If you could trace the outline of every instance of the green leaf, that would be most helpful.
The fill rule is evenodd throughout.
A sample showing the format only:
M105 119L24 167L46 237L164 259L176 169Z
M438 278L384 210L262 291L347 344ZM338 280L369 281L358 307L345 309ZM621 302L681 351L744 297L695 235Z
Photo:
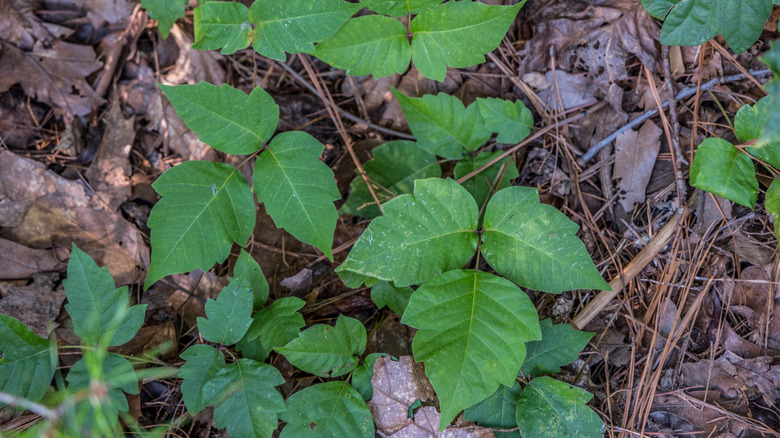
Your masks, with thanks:
M305 325L303 317L298 311L306 302L296 297L285 297L274 301L272 305L262 309L253 316L253 321L246 334L246 340L261 339L262 347L268 352L286 345L291 341L298 337L301 328Z
M519 429L524 438L545 438L553 436L557 438L602 438L603 423L600 417L585 404L593 397L590 393L566 383L558 381L548 377L539 377L532 380L520 395L517 405L516 418Z
M274 387L286 382L277 369L272 366L247 359L241 359L221 369L203 388L203 400L210 405L216 405L214 417L217 428L226 428L231 438L255 437L271 437L272 432L278 427L278 414L285 411L284 400Z
M242 249L234 266L233 273L234 277L246 280L252 291L253 297L253 310L256 310L263 306L267 300L269 295L269 287L260 267L253 257L248 253Z
M523 287L553 293L575 289L592 289L609 290L609 286L600 275L584 245L576 236L579 227L562 213L550 205L540 203L537 189L526 187L511 187L497 192L487 205L484 222L482 254L493 269Z
M771 97L768 106L768 116L766 124L764 126L764 130L760 139L760 143L765 143L780 142L780 100L776 97L780 95L780 80L777 78L780 77L780 46L776 42L772 42L770 50L759 59L770 68L774 74L774 79L765 87Z
M715 194L752 209L757 199L758 184L755 174L755 169L751 160L747 154L743 153L727 141L719 138L707 138L699 146L695 154L690 173L690 184L695 187Z
M765 200L765 207L768 213L772 215L774 226L776 236L780 236L780 182L775 178L767 190Z
M413 293L402 319L403 323L418 329L413 341L414 359L425 362L427 375L440 400L441 410L440 430L450 423L460 411L482 401L496 391L500 384L512 386L526 353L525 342L542 338L536 310L527 295L519 288L506 279L482 271L466 270L448 271L424 283Z
M670 11L662 28L661 35L661 44L668 45L697 46L716 36L721 33L731 49L738 54L743 52L757 41L765 24L771 13L772 4L765 0L682 0Z
M158 21L158 28L164 40L167 38L170 30L178 19L185 17L185 11L188 0L141 0L141 6L149 12L149 17Z
M770 107L775 96L770 95L762 98L754 105L743 105L736 114L734 121L735 133L741 142L746 142L756 140L760 138L770 116L771 112ZM780 141L764 142L766 141L758 141L755 146L746 148L749 154L764 162L769 164L777 169L780 169Z
M553 325L551 319L545 319L540 322L542 336L541 340L526 343L527 355L520 371L528 376L535 377L546 374L552 374L560 372L562 366L568 365L578 359L578 353L585 348L593 333L579 331L574 329L568 324L561 324Z
M481 146L490 138L491 132L486 126L479 111L478 105L470 105L467 109L457 97L442 93L435 95L425 95L420 98L412 98L405 95L396 89L392 89L401 106L409 124L410 129L418 141L419 147L433 154L452 159L459 159L463 157L466 151L471 151Z
M521 100L511 102L507 100L495 98L478 98L476 102L487 128L498 134L496 141L502 143L517 143L527 137L533 125L533 117L531 112L524 104Z
M351 19L330 38L318 44L313 53L317 57L332 66L346 71L348 75L364 75L371 74L375 77L389 76L395 73L403 73L409 66L411 55L410 45L406 36L407 30L398 20L380 15L369 15Z
M281 433L280 438L317 437L336 437L373 438L375 431L371 413L359 393L348 383L340 381L334 381L314 385L297 392L288 398L286 403L287 409L280 415L281 419L287 423Z
M379 281L371 290L371 299L377 306L380 309L386 306L398 315L403 315L408 303L410 297L414 291L409 286L401 287L396 287L385 281Z
M320 0L313 2L309 0L257 0L249 10L249 18L251 22L256 24L253 41L253 48L264 56L282 61L286 60L285 52L291 53L310 52L314 49L313 43L325 40L331 36L356 12L361 9L362 5L349 3L339 0Z
M159 85L174 107L178 116L182 118L190 129L197 133L202 141L219 150L231 154L249 154L260 150L271 137L276 129L280 110L271 97L260 87L254 88L248 97L244 92L225 84L220 87L204 82L192 85L181 85L175 86Z
M397 17L401 17L410 14L416 14L425 10L434 8L444 0L362 0L361 3L376 13Z
M642 0L642 4L645 10L652 16L660 20L664 20L666 16L671 9L675 5L681 1L679 0Z
M254 188L260 201L264 203L267 211L278 227L283 228L299 240L316 247L332 260L332 242L338 215L333 201L341 198L332 170L318 159L325 146L305 132L286 132L276 136L270 144L267 151L263 152L257 160L254 170Z
M370 381L373 377L375 361L380 357L387 356L389 355L385 353L372 353L364 358L364 364L356 367L352 374L351 379L352 386L360 393L364 401L369 401L373 395L373 387Z
M462 185L474 198L478 206L483 206L485 202L491 194L503 189L511 186L511 180L520 177L516 166L508 157L491 166L481 173L463 182ZM491 160L502 153L502 151L494 152L483 152L475 157L469 156L457 162L454 169L454 178L459 179L464 176L488 163ZM502 173L502 177L498 178L503 165L505 169ZM497 180L497 187L492 187Z
M100 381L108 383L108 389L107 396L100 400L100 413L95 413L95 407L88 399L81 402L76 409L78 418L85 419L82 426L88 431L91 427L92 419L98 416L102 419L108 420L111 428L116 425L119 412L129 412L129 407L125 394L139 394L139 387L135 372L130 362L122 356L112 353L105 353L102 363L102 375ZM69 384L69 389L74 392L90 388L90 383L93 377L89 373L86 355L75 363L69 372L66 379Z
M478 209L473 199L464 188L451 179L430 178L416 181L413 195L402 195L384 204L384 215L373 220L355 244L349 255L336 271L349 271L387 281L392 281L396 287L420 284L444 271L464 266L475 253L478 238L476 232Z
M482 3L468 1L450 2L422 12L411 21L410 28L413 35L411 47L413 61L418 70L426 77L442 82L446 75L447 66L458 68L473 66L485 62L484 55L497 48L523 4L525 0L513 6L489 6Z
M63 283L69 303L64 306L73 321L75 333L88 345L118 346L130 341L142 326L145 318L146 304L129 307L128 287L116 288L112 277L107 268L99 268L92 258L73 244L67 270L68 276Z
M179 356L186 362L181 366L178 377L182 379L181 388L182 396L188 411L194 416L208 405L203 398L203 390L205 383L209 381L221 370L225 367L225 363L224 358L221 352L212 346L203 344L198 344L190 347Z
M205 271L226 259L234 241L241 246L245 246L254 228L255 220L255 206L250 187L237 169L229 164L199 161L188 161L180 164L163 173L153 185L162 198L153 208L147 224L151 229L152 261L144 287L148 287L160 278L170 274L190 271L199 268Z
M397 195L412 193L414 180L441 176L441 171L435 155L418 147L416 143L408 141L391 141L371 150L374 158L366 162L363 166L366 173L373 183L373 187L379 199L383 204ZM376 217L381 214L363 179L358 175L352 182L349 198L340 210L341 213L370 218Z
M27 328L22 322L8 315L0 314L0 391L22 397L32 402L37 402L42 398L49 387L53 378L57 363L56 347L48 340L37 335ZM0 407L5 406L0 402Z
M252 292L248 287L248 282L238 278L231 281L219 294L216 300L208 299L205 305L205 311L207 318L197 317L197 326L203 338L210 342L219 343L225 345L233 345L244 336L252 322L251 314L252 310Z
M519 383L515 382L512 387L501 385L495 393L483 401L473 406L466 409L463 416L466 420L474 422L483 427L497 429L512 429L517 427L516 414L517 401L522 389ZM495 436L501 438L521 438L519 431L514 431L510 432L495 432Z
M335 377L346 374L356 367L360 356L364 351L367 340L366 330L362 323L358 320L340 315L337 320L335 327L319 324L301 332L298 337L276 351L285 356L290 363L304 371L323 377Z
M220 53L227 55L247 47L251 43L252 25L249 20L249 12L247 7L241 3L233 1L229 2L206 2L194 9L194 41L192 48L198 50L210 50L222 48Z

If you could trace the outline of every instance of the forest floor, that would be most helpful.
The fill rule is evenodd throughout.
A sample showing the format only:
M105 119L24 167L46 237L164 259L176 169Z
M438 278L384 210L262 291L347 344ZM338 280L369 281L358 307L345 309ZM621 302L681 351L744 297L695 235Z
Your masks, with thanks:
M46 338L55 321L59 345L79 345L62 310L65 294L62 286L72 241L109 269L118 284L128 284L136 301L149 304L144 329L121 352L130 355L170 341L177 349L160 358L173 366L181 366L177 353L193 342L196 317L204 315L204 303L226 285L233 256L210 271L169 276L144 292L141 287L149 264L149 212L159 198L151 185L166 169L188 160L240 161L204 145L176 114L156 84L227 83L246 92L261 85L281 107L279 131L304 130L327 146L321 159L334 170L339 189L346 199L356 169L322 100L313 90L316 81L351 118L344 121L360 161L369 160L371 148L409 132L392 86L413 97L447 91L468 104L481 96L523 101L535 116L533 134L512 156L520 175L513 183L538 188L543 202L558 208L581 227L579 235L615 293L597 298L593 291L530 294L540 316L596 333L579 359L556 376L595 394L590 404L607 424L607 436L759 437L780 435L780 306L778 245L771 217L763 208L764 176L757 209L751 210L688 186L688 173L696 145L709 136L735 141L732 122L737 109L766 95L763 86L770 78L759 58L777 36L777 8L760 41L738 57L718 38L698 47L660 48L659 22L645 13L638 0L587 1L583 0L529 1L497 50L483 64L465 69L450 69L443 83L421 77L415 69L385 78L351 77L309 57L318 74L308 75L301 62L306 55L292 55L284 65L248 49L229 56L192 49L192 7L165 40L134 0L0 1L0 312L14 316ZM305 299L305 323L332 323L339 314L360 319L372 335L367 352L382 351L397 356L411 355L411 332L390 309L377 309L367 288L348 289L333 272L368 222L342 214L335 233L335 263L275 226L261 208L249 249L268 279L272 299L290 295ZM172 420L185 411L176 379L145 381L139 395L129 396L131 415L146 427ZM211 417L202 414L170 436L220 437ZM40 419L35 414L0 411L0 428L20 430ZM285 373L293 370L280 355L272 355L271 362ZM289 393L306 375L293 375L281 389ZM657 114L659 104L672 100L672 113ZM70 367L77 358L63 353L59 365ZM671 96L690 89L691 95L675 101ZM657 111L640 124L631 122L651 111ZM599 146L592 159L581 158Z

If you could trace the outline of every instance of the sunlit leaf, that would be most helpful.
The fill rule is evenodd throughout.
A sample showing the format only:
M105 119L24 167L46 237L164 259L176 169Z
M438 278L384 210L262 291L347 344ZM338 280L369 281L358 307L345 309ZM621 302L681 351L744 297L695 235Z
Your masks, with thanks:
M483 3L467 1L450 2L422 12L413 19L410 26L413 37L411 46L412 60L417 68L424 76L441 82L445 79L447 66L458 68L473 66L485 62L484 55L496 49L526 0L512 6L489 6Z
M254 32L253 49L265 56L282 61L286 60L285 52L291 53L308 52L314 49L313 43L323 41L331 36L356 12L361 8L361 4L351 3L340 0L256 0L249 11L249 20L256 25Z
M432 178L415 181L414 195L402 195L384 204L384 215L373 220L352 249L347 258L337 270L342 271L351 271L358 274L392 282L398 287L420 284L444 271L463 267L473 255L477 246L476 230L478 210L474 200L465 189L452 180Z
M575 289L594 289L609 290L609 286L597 270L584 244L576 236L579 227L558 210L549 205L540 203L538 193L535 188L514 186L500 191L491 198L485 211L482 253L488 263L498 272L523 287L554 293Z
M526 354L525 342L540 339L541 335L536 310L527 295L518 287L506 279L482 271L466 270L448 271L424 283L413 293L401 322L418 329L413 341L413 352L416 360L425 362L426 373L440 401L442 415L439 427L443 429L460 411L485 399L496 391L500 385L512 386Z
M371 74L375 77L389 76L394 73L403 73L409 66L411 55L410 45L406 36L407 30L398 20L380 15L369 15L351 19L330 38L317 45L313 53L317 57L334 67L344 70L349 75L364 75Z

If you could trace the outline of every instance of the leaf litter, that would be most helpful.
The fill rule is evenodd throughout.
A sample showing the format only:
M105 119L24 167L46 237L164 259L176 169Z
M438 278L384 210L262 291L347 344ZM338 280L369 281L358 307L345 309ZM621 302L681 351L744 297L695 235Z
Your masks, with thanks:
M104 94L97 91L95 78L105 69L106 58L95 54L101 41L132 26L132 2L0 0L0 191L0 310L17 316L44 336L57 320L61 343L69 329L57 316L62 302L60 282L71 240L110 269L118 284L139 285L150 256L143 215L158 200L150 185L161 172L180 161L225 158L202 142L182 121L155 85L227 81L245 92L260 84L283 103L284 130L303 129L327 145L322 158L331 167L348 169L338 187L345 196L351 175L350 161L332 124L300 81L293 79L274 62L244 51L230 57L191 49L192 36L182 21L173 28L169 40L161 40L152 25L130 40ZM623 136L594 163L578 163L575 158L632 119L656 106L641 66L651 69L662 100L666 99L657 44L659 24L643 12L639 1L569 1L529 3L493 60L469 69L450 69L443 84L423 78L416 69L384 79L352 78L317 64L340 107L367 122L400 131L408 127L390 85L413 97L444 92L455 94L467 104L482 96L541 103L546 112L533 115L540 129L584 106L608 105L531 143L514 155L522 184L539 188L542 201L558 207L582 226L581 237L608 279L617 277L672 216L673 160L658 116ZM596 333L584 355L556 376L596 395L590 405L601 413L609 429L679 436L770 436L779 429L780 300L776 299L777 244L768 215L761 209L751 211L700 192L695 213L681 222L679 234L586 329ZM308 268L312 274L302 291L310 301L304 309L308 325L346 313L377 330L366 352L393 349L401 354L398 361L381 358L374 369L372 413L385 436L490 436L493 432L460 420L440 434L435 396L409 355L411 333L387 310L377 311L366 290L350 290L333 275L331 265L280 229L261 211L250 246L272 287L273 300L291 293L278 282ZM207 273L176 274L138 296L150 305L151 316L127 354L139 354L147 346L193 342L197 335L187 331L203 313L203 304L227 283L230 262ZM682 145L698 145L705 125L713 135L728 137L728 123L740 105L761 96L754 84L742 80L679 103ZM759 44L738 58L705 47L680 49L674 81L678 89L737 72L736 62L747 68L762 68L756 59L766 48ZM592 295L566 291L558 301L530 291L542 317L555 317L555 324L569 322ZM336 232L336 246L354 241L367 225L344 214ZM144 418L172 419L178 413L157 407L144 396L132 402ZM352 136L375 145L393 137L355 121ZM194 422L206 434L214 425L206 414ZM284 395L310 377L292 377ZM409 407L418 399L424 402L409 418ZM0 415L3 428L17 421ZM160 381L143 383L151 393ZM299 72L303 68L292 58L289 64ZM514 73L529 87L522 90Z

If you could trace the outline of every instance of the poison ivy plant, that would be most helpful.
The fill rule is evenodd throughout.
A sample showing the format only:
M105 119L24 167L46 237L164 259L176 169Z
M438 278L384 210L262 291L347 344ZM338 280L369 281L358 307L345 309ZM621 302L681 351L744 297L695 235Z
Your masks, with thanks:
M251 255L242 249L236 262L233 269L234 278L242 279L248 282L248 285L252 292L253 300L252 308L256 310L260 309L268 299L269 291L269 287L260 267Z
M398 315L403 315L409 300L414 291L409 286L403 287L397 287L385 281L380 281L371 288L371 298L378 308L382 308L386 306Z
M367 341L365 328L361 322L349 317L339 316L334 327L322 324L316 325L300 333L298 337L283 347L277 349L290 363L307 372L324 377L335 377L343 375L353 370L358 364L359 356L363 353Z
M185 10L188 0L141 0L141 6L148 11L150 18L154 19L158 21L158 28L161 35L164 39L168 37L170 31L177 19L185 17Z
M585 405L593 396L581 389L548 377L539 377L534 379L524 388L517 401L516 414L516 420L523 438L545 438L554 436L564 438L597 438L602 436L603 422L595 412Z
M287 423L281 433L280 438L339 436L345 437L369 438L374 436L375 431L371 413L359 393L350 384L340 381L335 381L311 386L295 393L286 401L286 410L281 414L280 418Z
M205 304L205 311L207 318L197 317L198 328L201 334L207 341L229 345L233 345L243 337L252 322L251 314L252 306L252 291L245 287L246 283L244 279L234 279L229 285L222 290L216 300L209 299Z
M0 314L0 377L0 391L22 397L34 402L39 401L44 395L51 383L57 364L57 358L55 346L48 339L38 336L17 319L7 315Z
M278 107L266 92L257 87L248 95L227 85L220 87L202 83L197 85L162 86L177 112L195 132L211 141L211 145L221 151L235 154L260 153L255 165L253 180L257 195L276 224L283 227L298 239L316 246L332 259L331 245L338 215L332 201L340 197L331 169L317 159L325 147L310 135L300 132L282 133L271 139L278 120ZM224 163L189 161L168 170L152 185L162 198L153 209L148 223L152 231L152 261L145 284L147 288L165 275L197 269L206 270L227 258L232 244L246 245L254 228L255 208L250 186L235 166Z
M396 287L419 284L404 311L402 322L418 329L412 345L415 358L426 362L426 372L439 396L442 414L440 427L444 428L458 412L487 398L502 385L511 386L525 358L527 342L541 339L541 333L535 309L519 287L507 279L485 272L458 269L472 259L481 233L483 255L497 272L520 284L540 290L555 292L581 287L605 289L609 287L596 270L581 241L574 237L577 227L560 212L549 206L540 204L535 189L512 187L499 191L488 202L483 229L477 229L478 209L471 195L454 181L432 178L416 181L413 194L400 196L384 204L385 215L373 220L338 270L392 282ZM554 275L546 275L539 262L554 268Z
M398 195L412 193L414 180L441 176L441 169L434 154L419 147L415 142L407 141L391 141L375 148L371 151L374 158L363 164L366 174L372 182L372 186L378 198L383 203ZM355 178L352 183L349 197L346 203L341 207L340 212L357 216L372 218L381 214L369 190L362 178Z
M516 428L518 423L516 418L518 398L522 391L522 386L516 382L511 386L507 386L501 385L498 390L485 400L468 408L464 412L464 419L472 421L483 427L488 427L496 429L503 429L507 430ZM501 438L521 438L520 431L513 431L511 432L495 432L495 436Z
M594 333L577 331L567 324L559 324L553 325L550 319L540 321L541 335L541 340L526 343L527 353L521 371L527 376L534 377L561 372L561 367L569 364L577 360L579 352L583 350Z
M661 32L661 43L666 45L683 46L697 46L721 34L732 49L738 54L742 53L757 41L772 10L773 0L642 0L642 4L649 14L661 20L665 20Z

